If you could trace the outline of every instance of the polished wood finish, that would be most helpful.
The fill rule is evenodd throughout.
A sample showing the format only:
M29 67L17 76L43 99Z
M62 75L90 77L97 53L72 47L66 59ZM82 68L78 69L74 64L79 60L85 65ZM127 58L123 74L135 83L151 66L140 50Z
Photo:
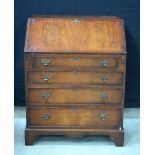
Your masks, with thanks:
M39 68L37 67L41 68L56 67L54 66L61 67L91 67L91 66L94 67L111 68L117 68L118 66L118 59L116 58L112 58L108 57L98 58L94 59L93 57L85 58L84 56L84 58L76 56L72 56L74 57L68 57L64 58L58 57L59 58L55 57L54 58L52 57L47 57L49 58L43 57L38 57L34 58L34 67ZM45 59L49 60L49 63L46 67L44 64L40 63L42 60L47 60ZM104 63L102 66L102 62L105 61L107 62L107 65L104 66ZM87 63L84 62L88 61L87 62Z
M81 104L79 103L88 104L99 103L103 104L106 103L121 104L123 99L123 90L121 89L116 90L118 89L113 90L109 89L98 89L97 87L92 89L93 88L82 88L75 87L71 88L67 88L69 89L64 88L54 89L47 89L41 88L43 89L33 88L32 90L32 88L28 90L28 97L27 95L28 103L30 104L35 103L36 105L43 104L72 104ZM48 95L48 97L43 97L46 95ZM103 99L102 97L103 95ZM105 99L104 97L105 95Z
M25 75L26 97L26 103L27 107L26 114L27 119L25 133L25 145L32 145L35 139L40 135L65 135L71 138L78 138L87 135L109 135L114 141L117 146L123 146L124 139L123 118L123 113L125 86L126 54L125 39L123 23L123 20L117 17L65 17L52 16L48 17L32 17L28 19L27 32L25 46Z
M120 109L114 109L100 108L91 108L69 107L65 108L59 107L54 107L52 108L30 108L28 112L29 120L29 126L32 127L36 127L40 126L45 128L50 127L59 127L57 128L64 127L82 127L91 128L89 127L96 128L101 128L99 127L113 129L118 128L118 127L121 123L121 119L122 113ZM106 115L105 118L102 118L102 114ZM48 115L46 119L45 120L44 115Z
M52 18L44 17L46 18L37 17L35 18L29 18L28 23L27 33L27 37L25 47L26 52L58 52L66 53L70 52L79 53L97 53L101 52L114 53L118 52L119 53L124 53L126 49L125 48L124 31L124 27L123 20L119 18L91 18L81 17L75 18L71 17L61 18L62 17L56 18Z
M107 72L103 72L103 70L95 71L97 70L92 71L88 70L89 71L73 69L75 70L61 71L52 71L48 72L43 71L39 71L33 72L35 71L29 71L27 74L27 81L28 83L39 84L50 84L54 83L61 84L65 83L70 84L74 83L79 84L102 84L119 85L123 84L123 73L119 72L115 72L111 73Z
M82 68L86 69L88 68L89 70L94 68L97 69L101 69L109 71L112 69L113 69L124 72L125 68L126 56L123 54L112 55L112 54L70 54L55 54L47 53L43 54L32 52L26 53L25 63L25 67L28 69L35 69L50 70L56 68L65 69L74 68L78 68L78 69ZM48 64L46 65L45 66L42 62L42 60L48 60ZM107 62L107 66L106 64Z

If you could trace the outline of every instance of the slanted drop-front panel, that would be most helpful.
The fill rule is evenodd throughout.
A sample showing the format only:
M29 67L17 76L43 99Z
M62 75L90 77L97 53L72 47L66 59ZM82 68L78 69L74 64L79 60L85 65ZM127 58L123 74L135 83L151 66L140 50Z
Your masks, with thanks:
M123 20L119 18L108 18L110 19L102 18L73 18L75 17L69 18L41 18L37 18L30 18L28 22L27 39L25 49L26 52L55 52L59 53L61 52L65 53L70 52L77 53L101 53L105 52L110 53L123 53L126 51L125 44L123 26Z

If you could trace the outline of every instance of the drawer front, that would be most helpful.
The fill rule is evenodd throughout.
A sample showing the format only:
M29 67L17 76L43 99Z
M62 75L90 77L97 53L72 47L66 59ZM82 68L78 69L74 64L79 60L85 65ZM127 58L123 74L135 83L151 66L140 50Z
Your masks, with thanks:
M94 88L52 88L45 89L47 88L29 88L28 93L28 104L37 105L41 105L63 104L89 104L100 103L102 104L107 103L118 104L122 103L123 94L123 90L121 89L114 89L110 90L106 89L97 89L97 86L94 90Z
M99 67L107 69L114 69L118 68L119 62L119 58L117 57L104 56L92 57L73 56L58 57L50 56L52 55L49 55L40 57L38 56L33 58L33 64L34 68L44 68L48 69L52 67Z
M58 71L48 72L44 72L38 71L40 72L34 71L36 72L30 71L27 74L27 81L28 83L39 84L51 84L53 83L58 84L63 83L72 84L76 83L76 84L80 83L81 84L123 84L123 73L104 73L103 71L97 72L83 71L74 70L70 71Z
M55 127L60 127L75 126L73 127L80 126L87 126L100 127L107 126L116 127L120 126L121 122L122 112L120 109L109 109L99 108L101 109L93 108L80 108L76 107L72 108L63 108L59 107L57 108L31 108L27 110L28 118L28 126L37 126L52 127L57 126Z

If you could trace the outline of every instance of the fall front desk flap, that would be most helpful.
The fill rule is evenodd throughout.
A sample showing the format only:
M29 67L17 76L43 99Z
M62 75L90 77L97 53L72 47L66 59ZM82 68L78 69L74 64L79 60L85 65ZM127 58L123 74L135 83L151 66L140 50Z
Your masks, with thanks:
M64 18L58 17L53 17L32 17L28 19L28 27L26 37L25 52L52 52L52 53L56 52L75 53L73 52L80 53L126 53L125 40L124 27L123 20L117 17L105 18L107 17L100 17L96 18L90 17L68 17Z

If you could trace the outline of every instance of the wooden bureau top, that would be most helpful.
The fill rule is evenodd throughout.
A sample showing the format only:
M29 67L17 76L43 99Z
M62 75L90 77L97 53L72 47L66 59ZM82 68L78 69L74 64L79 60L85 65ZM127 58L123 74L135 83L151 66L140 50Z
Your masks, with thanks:
M25 46L25 52L41 52L62 53L126 53L126 48L124 28L123 20L117 17L64 17L51 16L47 17L32 17L28 19L26 39Z

